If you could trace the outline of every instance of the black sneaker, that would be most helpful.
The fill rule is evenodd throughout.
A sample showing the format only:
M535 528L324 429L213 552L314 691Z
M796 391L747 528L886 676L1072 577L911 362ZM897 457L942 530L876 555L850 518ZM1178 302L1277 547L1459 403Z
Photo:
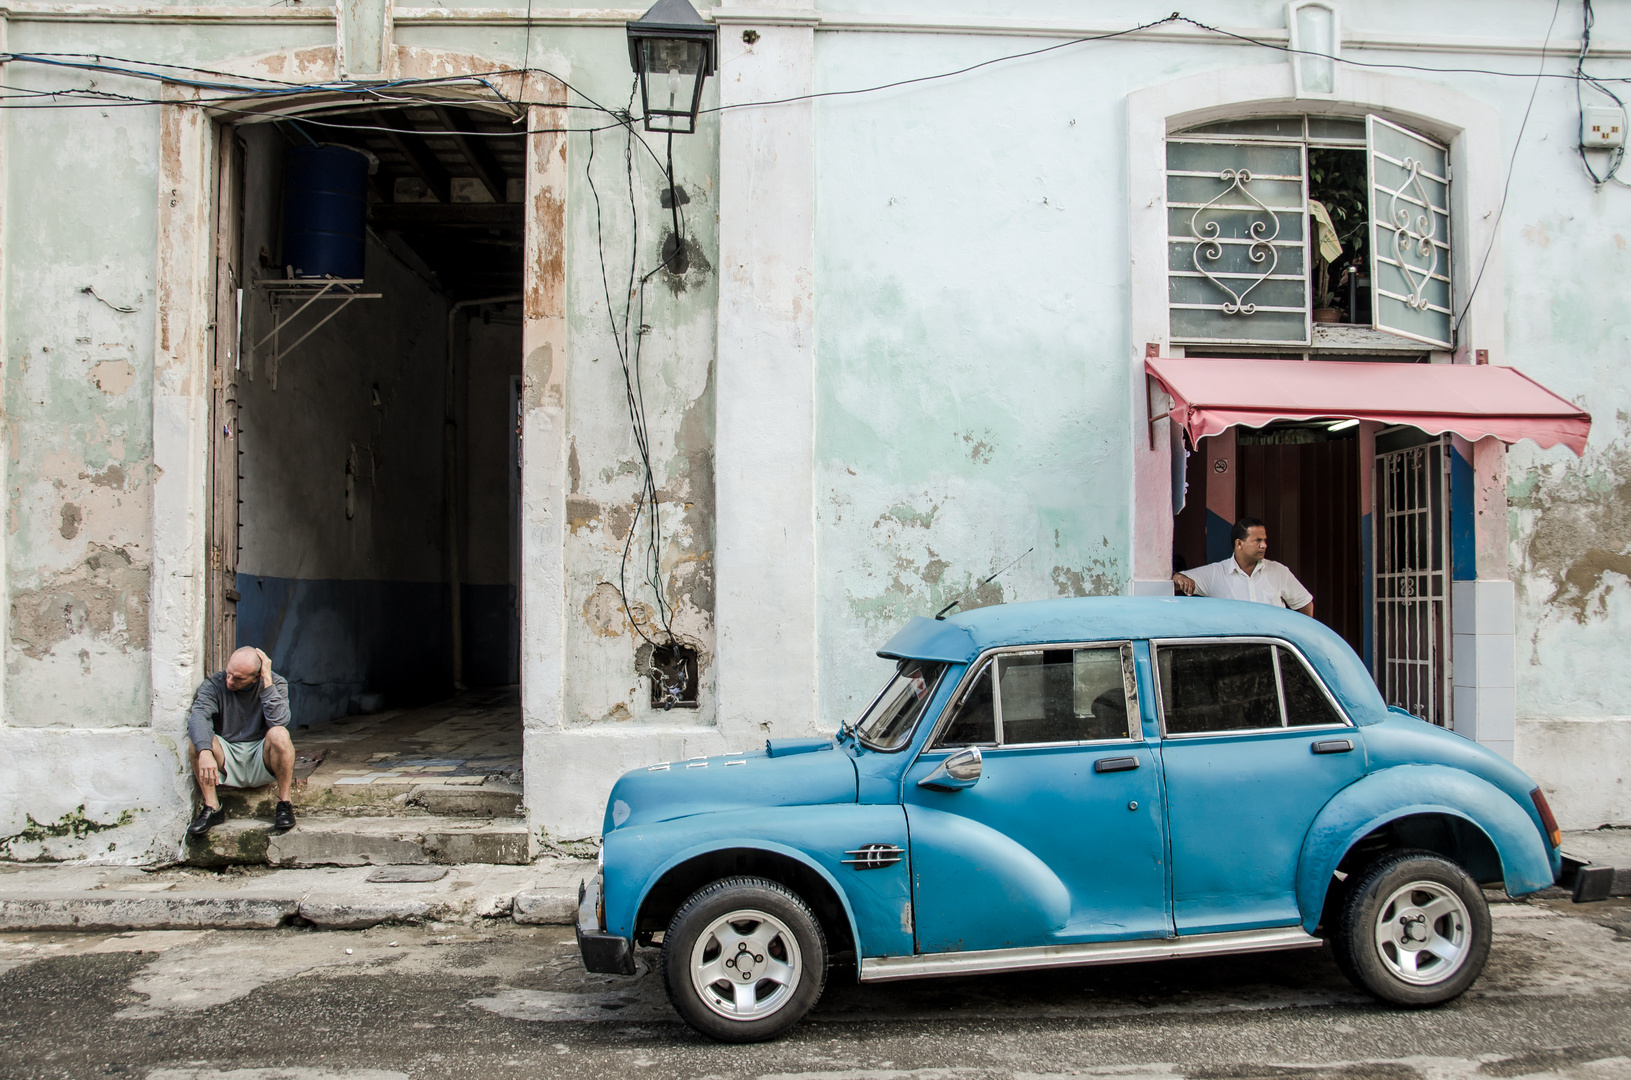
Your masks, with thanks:
M291 829L296 825L291 801L284 800L277 802L274 813L273 828L279 831L286 831Z
M212 808L206 805L200 811L190 824L186 831L188 836L196 838L205 836L213 826L221 824L225 819L224 808Z

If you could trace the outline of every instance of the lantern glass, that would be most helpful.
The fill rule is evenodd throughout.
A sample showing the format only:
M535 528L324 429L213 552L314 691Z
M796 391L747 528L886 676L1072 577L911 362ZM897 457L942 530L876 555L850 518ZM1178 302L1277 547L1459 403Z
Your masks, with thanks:
M640 43L640 78L647 130L686 133L693 133L705 75L704 66L707 50L704 42L683 38L645 38Z

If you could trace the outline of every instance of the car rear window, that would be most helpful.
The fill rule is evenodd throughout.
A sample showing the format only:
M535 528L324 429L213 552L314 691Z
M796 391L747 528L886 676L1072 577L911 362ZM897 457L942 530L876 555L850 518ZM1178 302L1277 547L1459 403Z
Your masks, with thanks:
M1282 727L1278 689L1274 667L1273 646L1266 644L1206 644L1163 646L1159 648L1160 683L1166 730L1169 734L1193 734Z
M1345 723L1324 690L1296 653L1283 645L1253 642L1157 645L1157 658L1165 731L1172 736Z

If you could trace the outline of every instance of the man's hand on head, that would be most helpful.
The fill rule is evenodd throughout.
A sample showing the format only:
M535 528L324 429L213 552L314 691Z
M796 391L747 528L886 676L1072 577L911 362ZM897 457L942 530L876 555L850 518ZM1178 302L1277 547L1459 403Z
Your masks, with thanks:
M264 687L271 687L273 675L269 656L262 650L257 647L255 651L260 660L261 682Z

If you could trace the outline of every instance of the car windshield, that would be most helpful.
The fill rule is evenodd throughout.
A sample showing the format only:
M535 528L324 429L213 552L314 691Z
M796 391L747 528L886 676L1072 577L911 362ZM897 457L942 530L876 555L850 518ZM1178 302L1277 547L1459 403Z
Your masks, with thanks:
M943 663L907 659L901 662L895 675L855 726L861 740L867 746L881 750L894 750L904 745L927 704L938 681L947 666Z

